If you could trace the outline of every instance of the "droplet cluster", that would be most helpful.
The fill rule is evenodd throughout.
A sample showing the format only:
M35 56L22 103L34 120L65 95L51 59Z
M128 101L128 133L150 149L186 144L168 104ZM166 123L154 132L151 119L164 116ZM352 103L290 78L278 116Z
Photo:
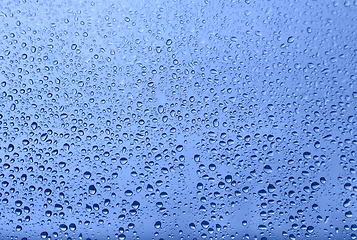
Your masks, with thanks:
M197 1L48 1L13 0L0 2L0 239L86 239L261 239L357 239L356 205L357 95L356 1L271 1L267 0Z

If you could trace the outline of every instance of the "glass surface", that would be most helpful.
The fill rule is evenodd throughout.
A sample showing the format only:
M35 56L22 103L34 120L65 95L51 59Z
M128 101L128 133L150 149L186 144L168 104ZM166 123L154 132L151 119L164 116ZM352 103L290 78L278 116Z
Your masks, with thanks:
M357 1L290 0L174 1L89 1L3 0L0 4L0 239L67 239L101 240L106 239L259 239L356 239L357 223L356 219L357 79Z

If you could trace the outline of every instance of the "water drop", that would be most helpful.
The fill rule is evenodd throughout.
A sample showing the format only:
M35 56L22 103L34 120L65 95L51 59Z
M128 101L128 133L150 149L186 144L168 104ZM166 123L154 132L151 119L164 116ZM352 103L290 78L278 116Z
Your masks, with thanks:
M97 191L94 185L90 185L88 189L88 192L93 195L96 194Z
M162 222L158 221L156 223L155 221L154 227L158 229L161 228L161 223Z
M289 38L288 36L287 42L289 43L293 43L294 41L294 37L290 36Z

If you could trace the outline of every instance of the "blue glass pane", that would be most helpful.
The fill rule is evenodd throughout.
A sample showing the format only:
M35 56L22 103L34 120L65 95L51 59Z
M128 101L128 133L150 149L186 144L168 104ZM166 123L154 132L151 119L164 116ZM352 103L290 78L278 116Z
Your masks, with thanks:
M320 0L272 1L268 0L196 1L115 1L105 0L85 1L5 0L0 3L0 239L36 240L41 239L91 240L114 239L258 239L356 239L357 223L356 219L357 73L357 0L325 1Z

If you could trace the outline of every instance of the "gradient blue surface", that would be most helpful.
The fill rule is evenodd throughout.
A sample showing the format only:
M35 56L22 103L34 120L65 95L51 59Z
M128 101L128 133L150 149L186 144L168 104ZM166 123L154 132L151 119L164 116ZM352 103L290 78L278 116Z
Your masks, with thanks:
M327 239L356 239L357 222L356 217L357 81L356 15L357 1L290 0L286 1L105 1L0 1L0 239L52 239L121 239Z

